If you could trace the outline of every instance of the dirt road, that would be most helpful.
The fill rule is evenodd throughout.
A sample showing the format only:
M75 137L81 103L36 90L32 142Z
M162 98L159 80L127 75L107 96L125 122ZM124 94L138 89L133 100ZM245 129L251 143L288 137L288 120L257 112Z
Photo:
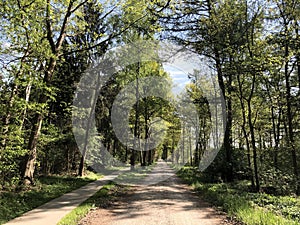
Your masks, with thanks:
M170 178L154 185L146 186L141 185L133 187L130 192L119 199L108 209L98 209L90 212L87 217L81 220L79 225L219 225L224 223L226 217L219 212L216 211L194 193L192 191L188 186L183 184L181 180L175 176L174 171L167 166L165 162L159 162L147 178L145 178L144 183L153 183L155 180L163 176Z

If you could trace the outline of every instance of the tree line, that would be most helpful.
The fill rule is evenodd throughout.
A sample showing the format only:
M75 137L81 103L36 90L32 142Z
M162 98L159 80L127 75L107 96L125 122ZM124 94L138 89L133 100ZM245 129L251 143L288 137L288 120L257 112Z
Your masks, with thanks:
M216 159L205 172L211 181L221 179L225 182L231 182L236 179L248 179L255 191L272 191L278 193L300 193L299 174L299 144L300 49L299 28L300 3L294 0L253 1L249 0L214 0L192 1L162 0L149 2L130 0L105 3L97 0L78 1L74 0L55 1L47 0L19 0L0 2L1 28L1 84L0 100L1 120L0 183L4 185L20 182L33 183L35 175L57 173L75 173L83 176L85 164L85 156L78 149L72 131L72 105L75 91L82 75L95 58L103 56L112 47L140 40L167 40L189 49L204 58L209 70L197 72L189 75L191 83L186 89L189 96L180 96L191 98L200 114L196 130L198 138L195 151L191 151L191 129L188 124L182 124L172 103L155 97L139 98L138 88L135 96L138 101L133 107L129 119L132 132L136 137L146 138L150 135L149 130L151 119L155 117L163 118L168 128L163 141L154 151L138 152L122 144L114 134L110 121L112 104L117 94L126 84L135 81L137 86L140 78L150 76L161 76L169 79L170 75L164 70L161 62L152 62L130 65L110 79L102 89L95 105L96 124L99 136L110 153L124 163L147 165L153 163L157 157L167 158L172 155L172 162L181 161L197 167L208 147L212 121L207 101L201 91L200 76L215 77L225 101L223 116L226 123L223 145ZM173 152L181 133L183 133L182 152ZM166 87L167 92L171 92L170 87ZM108 164L107 160L99 159Z

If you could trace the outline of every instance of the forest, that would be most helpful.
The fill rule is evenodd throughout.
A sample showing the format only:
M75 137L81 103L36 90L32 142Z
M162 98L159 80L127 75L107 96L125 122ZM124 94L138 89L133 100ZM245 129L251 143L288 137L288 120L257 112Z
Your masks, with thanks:
M110 0L3 0L0 4L0 79L0 192L6 190L15 191L22 187L29 188L37 183L40 177L54 175L84 176L88 170L99 170L103 167L113 166L115 160L131 167L151 165L160 158L197 169L206 152L210 150L210 134L213 129L212 112L204 92L202 78L214 79L219 88L224 101L223 107L224 133L220 150L212 163L201 174L207 182L231 183L238 181L248 181L251 192L296 196L300 194L300 104L300 2L293 0L204 0L198 1L176 0ZM174 104L175 97L172 91L172 77L159 60L138 62L126 66L109 78L97 93L97 97L85 102L95 113L83 112L75 116L84 117L86 113L95 121L96 133L93 142L80 147L74 136L76 132L86 135L89 124L82 125L79 131L74 130L74 101L82 77L95 61L107 54L115 47L128 45L142 41L166 41L189 50L200 57L205 65L204 69L188 75L189 82L184 88L186 93L178 96L181 100L192 101L198 117L195 121L182 121ZM128 111L128 125L134 137L145 140L151 137L158 138L162 134L152 134L163 127L164 137L156 147L147 151L136 151L134 146L126 145L118 137L113 128L111 120L113 105L120 92L129 84L134 86L133 103L128 110L125 103L119 106ZM142 79L158 77L171 81L167 85L143 86ZM100 148L99 141L114 160L103 153L91 152ZM168 97L145 96L142 92L148 90ZM91 155L97 166L90 164ZM160 117L164 122L154 120Z

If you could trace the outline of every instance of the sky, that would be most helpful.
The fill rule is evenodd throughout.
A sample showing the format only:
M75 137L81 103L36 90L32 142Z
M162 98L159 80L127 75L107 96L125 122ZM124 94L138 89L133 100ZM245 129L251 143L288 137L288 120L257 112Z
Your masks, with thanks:
M180 94L183 90L184 91L186 84L190 83L190 79L189 81L188 76L185 72L174 66L169 64L164 64L163 67L165 71L169 73L172 79L173 85L172 92L176 95Z

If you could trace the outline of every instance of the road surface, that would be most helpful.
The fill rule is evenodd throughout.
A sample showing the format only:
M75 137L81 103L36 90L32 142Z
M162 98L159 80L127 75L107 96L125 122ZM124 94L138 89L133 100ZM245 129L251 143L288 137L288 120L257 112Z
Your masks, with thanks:
M165 225L214 225L227 224L225 215L217 211L204 201L177 177L172 169L164 162L160 161L157 165L145 179L144 184L152 183L159 178L164 177L169 179L153 185L140 185L132 187L130 193L124 195L114 202L110 208L102 209L102 208L91 211L86 217L79 222L79 225Z

